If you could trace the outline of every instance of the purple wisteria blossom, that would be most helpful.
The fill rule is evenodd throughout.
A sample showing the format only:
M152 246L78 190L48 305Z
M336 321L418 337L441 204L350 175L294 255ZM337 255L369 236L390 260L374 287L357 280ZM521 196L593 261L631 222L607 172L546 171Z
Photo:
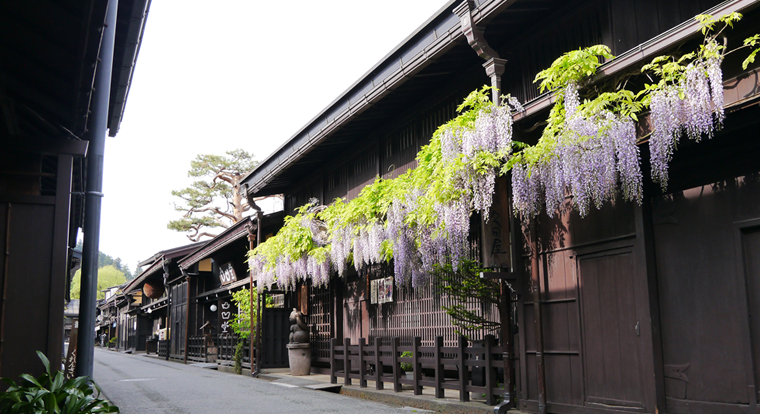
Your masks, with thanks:
M722 57L719 52L719 45L713 41L704 46L706 51L716 56L705 59L698 59L688 65L678 83L666 86L652 93L650 107L653 130L649 142L652 181L660 183L664 191L667 187L668 177L668 165L671 160L681 134L685 132L690 139L699 141L703 135L711 138L714 130L720 128L724 119L724 100L721 69Z
M573 205L581 216L586 216L591 205L600 208L604 202L614 200L621 187L625 199L641 201L642 179L639 163L639 151L635 144L636 136L634 122L606 110L588 115L579 110L580 101L576 84L569 84L564 91L565 119L563 131L557 136L553 148L539 160L529 165L523 161L516 163L512 170L513 186L513 201L516 212L528 217L538 214L543 203L550 218L564 206L565 195L573 194Z

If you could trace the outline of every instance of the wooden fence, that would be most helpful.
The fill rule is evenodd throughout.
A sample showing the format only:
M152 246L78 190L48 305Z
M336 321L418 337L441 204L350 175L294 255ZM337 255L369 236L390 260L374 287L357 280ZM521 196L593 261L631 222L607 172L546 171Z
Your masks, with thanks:
M169 353L169 340L160 340L159 339L157 349L158 347L158 356L161 357L168 359Z
M187 359L191 361L198 362L207 362L207 342L205 336L192 336L188 338L188 342Z
M244 341L243 350L243 355L242 366L250 368L250 348L248 338L241 338L236 335L224 334L220 334L217 339L218 352L217 361L226 365L234 364L234 356L236 347L239 341Z
M366 344L363 337L357 345L352 345L349 338L344 339L342 346L337 338L331 339L330 354L330 371L331 383L337 383L337 377L343 377L345 385L351 385L353 379L358 379L360 387L367 387L367 380L375 381L376 390L384 389L384 383L391 383L395 392L400 392L403 384L412 385L415 395L421 395L423 386L434 387L436 398L443 398L446 389L459 391L460 401L469 401L471 393L484 394L487 405L495 405L497 398L505 393L502 387L503 377L497 376L497 369L504 367L503 347L496 346L493 335L487 335L482 343L470 347L465 337L459 337L457 347L443 347L443 337L437 336L432 347L421 347L421 337L414 337L412 345L402 346L398 336L387 341L377 337L372 344ZM402 373L401 363L411 364L413 373L409 379ZM483 371L482 384L475 385L472 380L474 372ZM412 356L400 356L405 352L409 352Z
M243 350L243 367L250 367L250 348L247 339L240 339L237 335L221 334L214 337L198 336L188 337L188 360L196 362L216 362L227 365L234 363L234 355L236 346L239 340L246 341Z

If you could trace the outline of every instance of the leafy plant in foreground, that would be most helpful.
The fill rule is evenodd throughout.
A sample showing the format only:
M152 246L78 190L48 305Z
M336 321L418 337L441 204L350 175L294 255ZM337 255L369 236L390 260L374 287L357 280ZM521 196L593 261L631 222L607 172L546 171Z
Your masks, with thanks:
M5 393L0 394L0 412L5 413L9 412L23 414L51 413L68 414L113 413L120 411L117 407L100 398L100 391L89 377L82 377L66 380L62 371L51 371L49 359L41 352L36 351L45 368L46 372L36 378L28 374L22 374L18 384L12 380L4 378L2 379L10 386Z

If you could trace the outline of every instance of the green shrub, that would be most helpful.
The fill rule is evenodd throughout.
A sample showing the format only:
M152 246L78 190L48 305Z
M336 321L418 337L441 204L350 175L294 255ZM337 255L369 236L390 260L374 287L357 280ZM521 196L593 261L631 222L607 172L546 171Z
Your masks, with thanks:
M47 372L36 378L28 374L21 374L19 384L7 378L1 379L10 386L5 393L0 394L0 412L5 413L9 412L23 414L52 413L71 414L110 413L120 412L117 406L111 405L105 400L100 398L100 391L89 377L82 377L66 380L63 373L57 370L51 373L49 360L42 352L36 351Z
M412 363L404 362L400 362L400 367L403 371L408 372L413 371L413 367ZM413 356L412 352L408 351L406 351L401 354L401 357L413 357Z
M242 366L243 354L245 343L244 338L239 338L236 346L233 361L234 359L234 371L237 375L242 373Z

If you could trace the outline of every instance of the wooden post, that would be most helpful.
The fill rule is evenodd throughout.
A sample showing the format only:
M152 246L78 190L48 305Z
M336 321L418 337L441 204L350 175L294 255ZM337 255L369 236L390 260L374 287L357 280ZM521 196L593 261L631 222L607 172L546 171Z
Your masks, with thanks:
M541 297L540 279L539 270L539 247L536 218L531 218L529 225L531 251L531 287L534 312L535 338L538 385L538 406L539 414L546 414L546 388L544 359L543 326L542 320Z
M492 345L494 341L494 337L491 335L486 335L484 339L485 353L485 375L486 397L486 401L488 405L494 405L495 401L494 396L492 390L494 386L494 378L492 364L493 359L492 352Z
M345 375L344 380L344 385L351 385L351 380L350 376L351 370L351 363L349 357L350 352L349 351L350 342L350 338L344 338L344 371Z
M434 358L435 362L435 394L436 398L444 398L443 379L444 371L441 359L441 349L443 346L443 336L437 336L435 340L435 354Z
M375 366L375 375L376 389L381 390L384 388L382 380L383 369L383 365L380 356L380 348L382 345L382 338L377 337L374 341Z
M359 341L359 365L360 387L365 388L367 387L366 370L366 366L364 356L365 338L361 337Z
M459 372L460 394L460 402L466 402L470 400L469 395L467 388L469 384L469 372L468 368L465 364L465 356L467 348L467 341L464 336L460 335L458 339L458 343L459 353L458 357L459 361Z
M252 267L249 267L250 270L249 275L249 327L250 333L249 338L251 338L248 345L250 357L249 357L251 368L251 375L253 376L257 374L256 362L254 358L255 352L255 342L253 339L257 337L253 322L255 318L254 310L255 308L253 296L254 288L254 272ZM258 244L258 239L254 231L250 217L246 227L248 233L249 251L253 251ZM260 227L260 222L257 220L256 228ZM257 321L256 327L258 327L258 323Z
M335 347L336 349L338 338L331 338L330 341L330 384L337 384L336 366Z
M504 394L503 403L505 407L509 407L513 404L512 387L513 380L512 357L512 340L513 340L511 327L512 314L511 291L506 281L502 279L500 284L501 292L501 298L503 310L501 317L501 326L503 367L504 371Z
M414 385L413 383L414 391L414 395L422 395L422 387L420 383L421 379L421 365L419 359L419 349L421 345L421 337L414 337L413 354L413 369Z
M393 372L393 376L394 392L401 392L402 389L400 381L400 368L398 358L398 349L400 342L400 337L394 337L392 341L392 349L393 367L392 365Z

